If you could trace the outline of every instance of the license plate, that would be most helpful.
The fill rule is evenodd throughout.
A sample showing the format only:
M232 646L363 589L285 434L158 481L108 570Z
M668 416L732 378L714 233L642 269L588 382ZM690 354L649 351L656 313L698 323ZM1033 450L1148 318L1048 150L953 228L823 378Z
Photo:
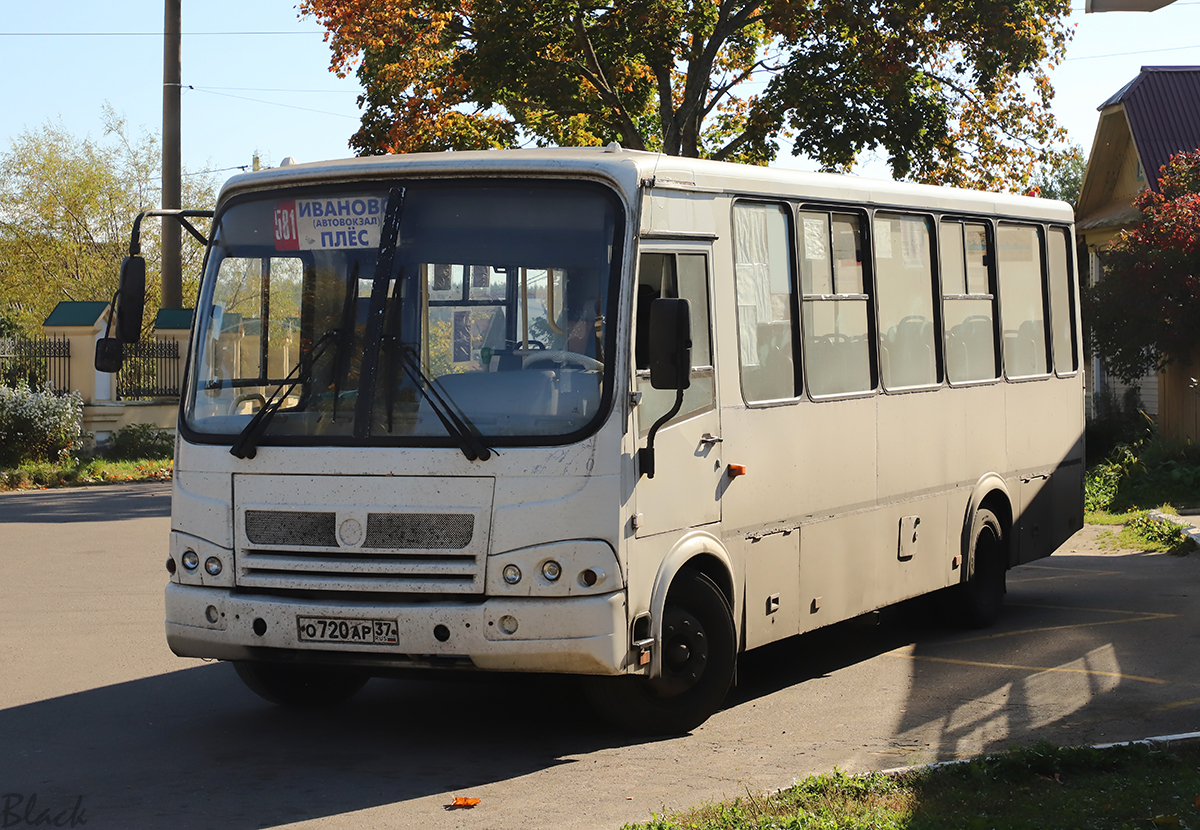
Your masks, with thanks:
M393 645L398 644L398 626L396 620L382 619L357 619L297 616L299 640L303 642L340 642Z

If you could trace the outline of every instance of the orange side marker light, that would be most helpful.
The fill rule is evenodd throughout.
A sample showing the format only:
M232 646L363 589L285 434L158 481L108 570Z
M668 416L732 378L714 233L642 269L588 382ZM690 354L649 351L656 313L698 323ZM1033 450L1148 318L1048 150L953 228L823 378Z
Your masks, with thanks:
M729 464L727 472L729 478L735 478L747 474L747 466L740 464Z

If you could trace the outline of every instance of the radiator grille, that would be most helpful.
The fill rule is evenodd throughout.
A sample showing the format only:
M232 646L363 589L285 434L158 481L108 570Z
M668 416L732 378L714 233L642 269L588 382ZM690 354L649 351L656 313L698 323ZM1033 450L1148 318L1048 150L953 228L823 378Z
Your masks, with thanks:
M337 545L335 533L336 513L329 511L294 511L246 510L245 515L245 529L248 540L254 545L291 546L318 546L331 547Z
M474 516L470 514L436 513L372 513L368 515L365 548L406 550L413 549L461 550L471 544L474 527Z
M245 511L245 536L251 547L240 550L237 558L238 584L245 587L296 590L431 593L482 593L486 540L475 538L475 513L419 512L376 512L366 514L366 532L362 547L338 547L336 511L249 510Z

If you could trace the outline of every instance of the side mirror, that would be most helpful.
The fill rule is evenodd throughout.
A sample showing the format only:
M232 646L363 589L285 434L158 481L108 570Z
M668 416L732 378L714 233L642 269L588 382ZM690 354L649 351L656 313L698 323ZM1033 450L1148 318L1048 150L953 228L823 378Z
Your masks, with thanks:
M690 318L690 301L686 299L659 298L652 302L650 311L649 356L651 386L656 389L687 390L690 386L692 344Z
M116 312L117 339L124 343L135 343L140 341L145 299L146 269L145 260L139 256L128 256L122 261Z
M95 354L95 369L101 372L114 373L119 372L123 364L123 346L119 339L111 337L105 337L97 340Z

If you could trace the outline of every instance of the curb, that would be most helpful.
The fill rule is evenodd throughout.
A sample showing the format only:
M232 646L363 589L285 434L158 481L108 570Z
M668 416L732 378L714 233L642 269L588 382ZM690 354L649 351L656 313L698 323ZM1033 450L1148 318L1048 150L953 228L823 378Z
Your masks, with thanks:
M1200 744L1200 732L1193 732L1171 735L1150 737L1138 740L1091 745L1091 749L1106 749L1121 746L1143 745L1165 750L1174 747L1188 746ZM967 763L979 757L987 757L987 752L982 755L968 758L899 767L880 771L882 775L899 775L920 770L931 769Z
M1148 511L1148 517L1155 521L1168 523L1180 526L1193 543L1200 547L1200 528L1198 528L1181 516L1168 514L1156 509Z

